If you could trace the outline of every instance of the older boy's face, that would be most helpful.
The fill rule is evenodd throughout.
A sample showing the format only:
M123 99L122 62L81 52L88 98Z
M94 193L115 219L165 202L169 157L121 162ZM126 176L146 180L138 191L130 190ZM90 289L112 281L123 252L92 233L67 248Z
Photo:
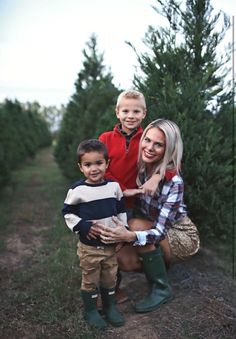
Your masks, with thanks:
M120 102L119 107L116 111L117 118L119 119L122 126L122 130L128 134L141 125L143 119L145 118L146 114L146 110L144 109L142 101L139 99L123 98Z

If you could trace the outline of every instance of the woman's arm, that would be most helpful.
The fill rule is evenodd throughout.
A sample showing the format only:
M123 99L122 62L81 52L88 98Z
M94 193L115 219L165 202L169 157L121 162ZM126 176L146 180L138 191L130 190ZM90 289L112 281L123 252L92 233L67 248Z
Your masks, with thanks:
M183 200L183 184L181 179L181 182L167 182L163 187L161 194L160 199L162 199L162 205L159 214L155 223L152 229L147 230L143 231L136 231L137 240L133 245L144 245L156 242L159 242L164 239L168 230L171 226L176 220L176 215Z
M150 179L145 182L145 183L138 188L143 189L143 193L146 195L150 195L152 198L156 192L161 179L161 178L160 174L153 174Z
M115 218L113 220L117 227L111 228L99 223L95 223L91 228L91 232L92 231L94 235L99 235L102 241L103 242L107 244L111 243L126 242L133 242L137 240L136 233L132 231L128 230L122 222Z
M162 194L162 198L164 201L161 209L156 221L150 229L134 231L127 230L122 223L118 221L114 221L118 227L110 228L105 226L99 223L91 227L94 231L96 227L96 234L100 236L103 242L107 244L117 242L134 242L134 245L144 246L145 245L154 243L163 240L169 228L175 221L178 210L183 198L183 183L169 183L170 187L164 186L166 191L168 187L169 188L168 192L165 198ZM142 224L140 221L140 225L142 228Z
M138 188L142 188L144 190L144 194L148 195L152 197L153 197L157 190L160 182L162 178L159 173L155 173L157 174L153 174L149 180L148 180L142 185ZM174 170L167 170L165 173L165 180L170 181L177 173L177 171L173 169Z

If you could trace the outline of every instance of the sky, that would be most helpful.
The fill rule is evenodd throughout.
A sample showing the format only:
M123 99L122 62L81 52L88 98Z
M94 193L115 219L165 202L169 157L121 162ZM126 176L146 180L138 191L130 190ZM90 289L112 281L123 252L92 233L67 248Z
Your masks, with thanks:
M44 106L49 106L67 104L75 91L74 84L81 69L84 58L82 52L93 33L97 35L98 51L104 54L104 64L109 67L114 78L113 83L121 89L132 89L132 81L135 68L138 64L134 51L124 41L129 41L134 45L138 52L145 52L143 41L148 25L163 25L162 20L152 8L157 4L157 0L121 0L117 1L107 0L0 0L0 103L6 98L23 102L30 102L37 101ZM217 10L222 10L228 14L232 20L236 13L235 0L211 0L211 5ZM232 30L227 33L226 41L232 41Z

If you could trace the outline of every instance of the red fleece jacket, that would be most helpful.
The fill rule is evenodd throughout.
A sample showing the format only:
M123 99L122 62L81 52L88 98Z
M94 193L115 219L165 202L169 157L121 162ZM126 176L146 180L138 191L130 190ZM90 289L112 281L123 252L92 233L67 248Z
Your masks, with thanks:
M112 131L107 131L100 135L99 140L103 142L107 147L110 161L109 166L106 173L106 177L113 180L117 181L120 185L123 191L128 188L133 188L137 187L136 181L137 173L137 163L138 155L139 143L143 130L140 126L136 133L131 139L129 145L128 150L126 150L126 141L125 137L119 130L118 125L116 125Z
M108 131L103 133L99 136L99 140L103 142L107 146L110 162L108 168L106 172L106 178L111 179L118 182L123 192L126 189L131 189L137 187L136 181L137 175L137 163L138 157L139 143L143 130L140 126L136 133L131 137L129 145L128 150L126 150L126 139L124 135L119 131L118 125L115 125L113 131ZM134 198L135 197L125 198L126 203L126 207L133 208ZM175 171L171 172L168 171L165 175L168 181L177 173Z

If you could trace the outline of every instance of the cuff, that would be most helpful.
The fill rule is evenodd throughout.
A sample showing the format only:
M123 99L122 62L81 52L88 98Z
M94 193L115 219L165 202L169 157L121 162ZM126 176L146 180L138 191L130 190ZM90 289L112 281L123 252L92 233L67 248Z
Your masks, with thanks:
M136 245L142 246L146 245L146 234L142 231L135 231L135 232L137 239L134 243L134 246L138 246Z

